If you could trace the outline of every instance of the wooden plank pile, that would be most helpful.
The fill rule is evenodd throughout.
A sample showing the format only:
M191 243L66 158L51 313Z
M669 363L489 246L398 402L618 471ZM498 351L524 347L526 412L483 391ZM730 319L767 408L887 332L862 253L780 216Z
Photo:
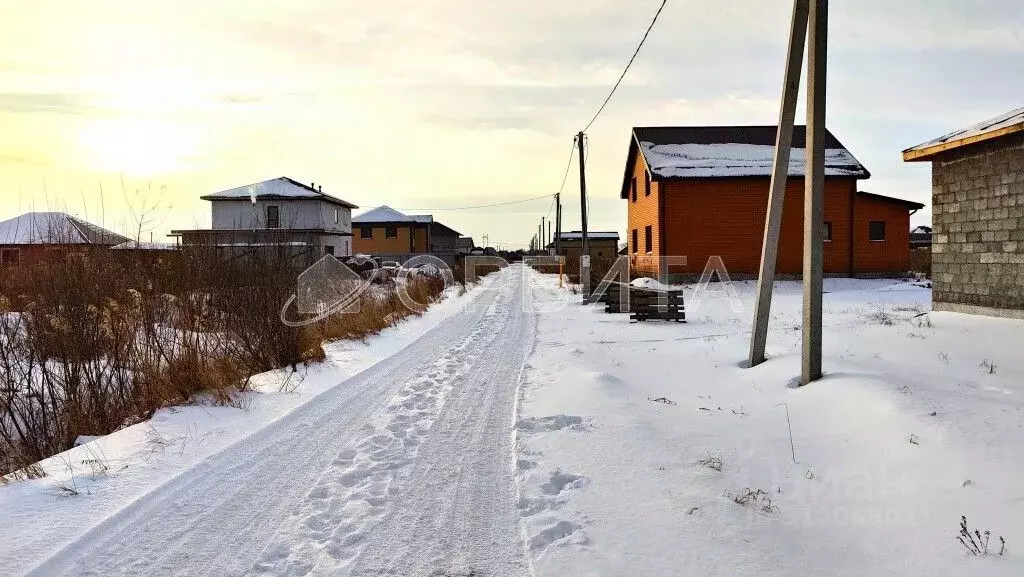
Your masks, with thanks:
M685 306L682 290L669 290L663 291L641 288L618 284L614 284L596 301L605 303L605 313L631 313L631 319L636 321L659 320L685 322ZM628 301L623 303L622 298L626 296L628 290Z

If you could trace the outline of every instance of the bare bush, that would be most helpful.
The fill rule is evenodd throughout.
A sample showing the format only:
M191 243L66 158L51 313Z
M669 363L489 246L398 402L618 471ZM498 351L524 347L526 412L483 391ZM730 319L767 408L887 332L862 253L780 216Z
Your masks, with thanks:
M160 407L191 402L201 395L206 402L236 406L254 374L288 366L296 373L298 365L325 359L322 342L337 339L363 339L423 310L441 296L445 287L442 277L423 274L412 276L404 286L410 298L421 305L410 310L398 297L394 280L377 286L362 297L358 313L342 314L308 326L288 326L280 321L281 308L295 290L298 275L310 263L285 250L270 249L231 256L211 247L193 247L163 258L130 255L130 251L83 252L3 271L3 293L0 297L0 473L35 470L25 467L72 447L79 435L100 436L148 419Z
M723 463L721 457L717 455L707 454L696 462L697 464L713 470L719 472L723 471Z
M779 508L774 505L768 493L760 489L756 490L746 488L734 495L728 492L724 494L734 502L740 505L765 513L776 513L780 512Z
M973 556L985 556L990 554L990 545L991 531L987 530L983 532L977 529L971 531L967 525L966 516L962 516L957 537L958 542ZM1003 536L999 536L998 539L1000 546L998 553L999 556L1003 556L1006 549L1006 543Z

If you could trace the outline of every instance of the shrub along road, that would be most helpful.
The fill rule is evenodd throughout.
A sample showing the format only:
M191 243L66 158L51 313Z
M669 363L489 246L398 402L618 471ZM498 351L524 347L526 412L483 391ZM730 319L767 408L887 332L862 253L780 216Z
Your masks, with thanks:
M516 401L524 367L534 339L535 318L521 306L521 269L514 267L465 308L393 356L356 375L247 439L209 458L103 522L36 567L29 575L188 575L476 575L525 576L531 574L516 504L514 432Z

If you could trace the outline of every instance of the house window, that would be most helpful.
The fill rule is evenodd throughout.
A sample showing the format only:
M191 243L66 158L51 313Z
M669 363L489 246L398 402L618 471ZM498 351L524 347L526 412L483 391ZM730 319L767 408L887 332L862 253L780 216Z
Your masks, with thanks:
M638 230L633 228L632 233L632 251L634 254L638 252Z
M631 197L631 202L636 203L637 201L637 181L635 175L631 181L631 187L630 191Z
M267 228L280 228L280 221L279 206L266 206L266 224Z
M0 265L5 266L16 266L20 265L20 249L3 249L0 253Z
M649 172L645 177L645 196L650 196L651 192L651 178Z
M653 239L652 226L645 226L645 253L651 253L653 249Z
M365 239L372 239L372 230L373 230L371 226L360 226L360 238Z
M340 211L337 207L334 210L334 223L337 224L340 222Z
M385 237L388 239L394 239L398 238L398 227L395 225L387 225L385 231Z
M824 222L823 235L823 240L826 242L831 242L833 239L833 223L828 221Z
M330 255L334 256L335 252L334 246L328 245L327 244L324 248L324 252L326 255Z
M886 241L886 225L885 221L869 221L869 241Z

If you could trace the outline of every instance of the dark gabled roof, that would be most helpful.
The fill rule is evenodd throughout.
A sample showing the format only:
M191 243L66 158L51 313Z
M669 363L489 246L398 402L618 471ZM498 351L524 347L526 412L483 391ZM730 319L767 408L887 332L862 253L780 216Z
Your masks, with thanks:
M632 132L640 142L650 142L656 145L675 144L721 144L734 143L770 146L774 147L776 139L777 126L688 126L666 127L635 127ZM793 148L806 148L806 127L798 124L794 129L792 143ZM826 130L825 148L845 148L832 133Z
M430 220L431 234L436 234L434 233L450 236L462 237L461 233L437 221Z
M352 209L359 208L356 205L324 193L318 189L287 177L279 177L274 179L226 190L203 196L200 198L210 201L250 201L254 198L261 200L292 200L313 199Z
M777 126L694 126L690 127L637 127L633 129L621 193L621 198L627 198L634 164L637 154L642 154L653 180L704 178L770 177L777 130ZM826 177L870 178L870 173L831 132L826 130L825 138L826 160ZM791 158L789 172L790 176L804 176L804 154L802 150L806 147L806 126L794 126Z
M893 197L881 195L864 191L858 191L858 195L877 200L904 205L912 210L920 210L926 206L921 203Z

